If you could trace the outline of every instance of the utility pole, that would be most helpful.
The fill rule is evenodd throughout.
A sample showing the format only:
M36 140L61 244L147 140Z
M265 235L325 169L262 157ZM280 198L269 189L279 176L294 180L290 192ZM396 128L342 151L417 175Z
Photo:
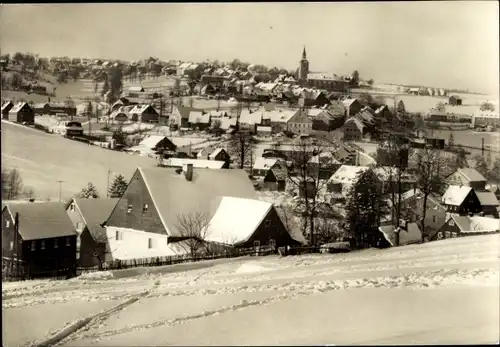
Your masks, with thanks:
M108 169L107 176L107 184L106 197L109 198L109 192L110 178L111 170Z
M62 185L62 183L65 181L61 180L56 181L59 183L59 191L58 198L59 202L61 201Z

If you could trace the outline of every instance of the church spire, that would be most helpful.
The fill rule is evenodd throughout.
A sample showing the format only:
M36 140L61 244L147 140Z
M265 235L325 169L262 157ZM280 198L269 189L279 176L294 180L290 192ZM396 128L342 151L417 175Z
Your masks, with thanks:
M307 59L306 56L306 49L304 44L304 46L302 55L302 59L306 60Z

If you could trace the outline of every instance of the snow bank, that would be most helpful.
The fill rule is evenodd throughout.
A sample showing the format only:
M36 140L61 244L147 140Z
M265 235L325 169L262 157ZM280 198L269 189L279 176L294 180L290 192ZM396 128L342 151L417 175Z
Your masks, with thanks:
M99 271L97 272L93 272L85 273L79 276L78 277L79 280L105 280L112 279L115 277L112 271Z

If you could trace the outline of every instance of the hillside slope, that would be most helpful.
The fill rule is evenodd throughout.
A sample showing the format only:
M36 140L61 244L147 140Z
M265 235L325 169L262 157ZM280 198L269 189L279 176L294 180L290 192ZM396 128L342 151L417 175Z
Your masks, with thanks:
M30 281L4 284L2 290L5 331L4 338L5 345L21 345L32 339L40 340L48 331L62 328L65 322L74 320L77 312L82 317L119 304L133 297L140 299L103 320L98 320L59 344L66 346L219 345L417 344L469 344L497 342L499 335L499 270L498 253L500 238L499 234L446 240L385 250L370 249L346 254L250 258L236 259L202 268L203 262L186 264L173 273L174 266L120 270L105 277L84 276L67 281ZM24 333L16 329L20 322L32 321L35 328Z
M49 197L57 200L59 192L58 180L62 180L62 198L68 198L77 193L90 182L96 186L102 196L106 195L108 173L110 169L114 173L122 173L127 180L131 177L136 167L141 166L147 167L156 165L155 159L137 156L109 150L66 139L57 135L53 135L18 125L2 122L2 167L11 168L17 167L20 171L25 185L34 189L37 198L42 199Z

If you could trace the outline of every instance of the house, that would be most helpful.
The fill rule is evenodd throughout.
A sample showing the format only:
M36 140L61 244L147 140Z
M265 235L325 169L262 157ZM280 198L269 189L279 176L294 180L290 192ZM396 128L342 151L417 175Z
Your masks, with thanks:
M256 193L250 180L244 170L227 170L193 169L193 165L186 165L185 169L145 168L137 168L125 192L116 205L106 223L106 230L112 259L124 259L145 258L172 255L187 251L179 248L181 244L176 243L186 237L186 232L178 221L184 218L196 218L195 222L205 222L213 217L218 208L217 199L221 197L228 197L250 199L257 199ZM229 221L232 216L227 216Z
M447 183L449 184L461 186L466 186L470 187L475 190L484 191L486 188L486 183L487 181L485 177L474 168L459 168L458 170L446 178Z
M217 118L212 118L212 115L211 118L211 128L214 129L220 129L226 131L233 129L235 129L237 124L237 117L232 117L225 115L225 116Z
M256 130L257 126L261 125L263 120L263 112L258 110L244 109L242 109L239 118L239 126L241 130L249 130L253 133L257 131Z
M360 112L363 106L361 104L357 99L348 98L348 99L341 100L345 108L347 117L352 116L353 116L359 112Z
M276 158L268 158L258 157L260 158L256 158L255 162L252 168L252 175L255 176L263 176L265 177L270 169L277 166L282 166L282 161Z
M186 158L170 158L166 159L162 159L159 166L163 167L167 167L182 168L189 164L193 165L193 168L212 169L218 169L216 170L224 169L229 167L229 163L222 161L209 160Z
M288 131L292 132L296 134L307 134L307 135L311 134L312 130L313 121L303 112L296 112L288 121L288 125L287 127Z
M399 193L399 184L401 184L401 192L406 192L415 188L416 188L417 182L416 178L412 175L404 171L399 175L400 170L396 167L386 166L380 166L373 169L373 170L379 179L382 183L384 193L392 192Z
M115 198L84 199L78 198L72 198L67 206L66 212L72 222L77 233L76 256L78 266L85 267L90 267L100 265L105 261L107 238L105 229L102 225L107 219L111 213L119 199Z
M8 120L14 122L32 125L34 124L35 114L32 108L25 102L19 102L18 104L11 108L8 114Z
M171 116L170 114L169 121L170 127L179 129L180 128L184 128L188 127L189 119L189 115L191 111L199 111L199 110L192 108L181 106L173 106Z
M68 121L65 128L66 136L72 137L73 136L83 136L84 132L84 130L81 123L76 121Z
M319 173L318 175L319 179L324 179L328 180L342 165L340 161L336 159L333 153L328 151L325 151L311 157L308 162L308 166L315 172L319 169Z
M221 161L226 163L229 164L231 158L230 157L230 156L225 149L221 148L216 148L209 156L208 154L208 159L211 160L217 161Z
M280 165L276 165L267 171L267 173L264 177L263 184L263 188L267 190L280 191L286 191L287 169Z
M127 91L129 94L132 93L140 93L145 92L145 89L141 86L130 86L127 90Z
M31 203L27 202L4 202L2 212L2 257L9 262L18 259L22 265L23 272L28 278L39 277L49 277L64 274L74 276L76 272L76 240L77 236L74 226L65 211L64 203L52 202Z
M449 104L455 106L461 106L463 101L464 100L460 97L456 95L451 95L449 99Z
M316 110L319 111L317 115L312 118L312 130L325 131L331 131L335 129L336 129L335 124L335 119L328 111L320 110Z
M9 118L9 114L10 110L14 107L14 104L10 101L6 101L8 102L3 103L1 107L2 119L4 119L8 120Z
M273 133L277 133L282 132L288 130L290 131L288 124L289 120L298 113L300 113L300 110L287 109L283 109L279 108L281 109L276 109L268 111L264 111L262 119L262 125L267 126L271 126Z
M481 210L482 214L488 216L492 216L497 219L499 216L498 212L498 208L500 204L497 198L493 192L487 191L476 191L475 193L479 201L481 206Z
M344 141L359 141L363 138L365 129L365 125L358 118L352 117L351 116L345 123L342 128L343 131Z
M159 115L157 111L153 107L152 105L148 104L142 105L135 105L129 112L132 122L154 123L158 123L159 119Z
M379 227L379 231L381 235L380 239L377 242L377 246L383 248L395 246L400 246L418 243L422 242L422 233L417 223L405 221L399 225L401 226L388 225Z
M209 113L205 113L202 111L190 111L189 116L188 123L190 127L195 128L199 128L200 130L205 129L211 126L211 117Z
M257 126L256 128L256 132L258 136L271 136L272 134L272 128L269 126Z
M299 106L304 107L312 107L316 106L320 107L329 104L330 102L326 95L321 91L319 90L310 90L306 89L302 91L302 92L298 102Z
M170 139L165 136L159 135L149 135L140 142L136 147L143 148L147 151L157 152L162 151L176 151L177 147Z
M342 195L347 196L351 188L358 180L361 174L365 172L370 169L368 167L360 166L342 165L329 179L327 184L327 188L329 192L341 193Z
M475 112L474 113L472 119L472 126L475 127L483 127L490 126L496 128L500 127L500 114L498 110L492 111L485 111L479 110Z
M272 203L270 203L253 199L224 196L217 199L219 202L215 213L208 224L206 240L209 242L243 248L267 246L274 247L279 247L293 245L301 245L300 241L294 239L288 231Z
M463 186L450 185L444 194L442 198L442 202L445 206L448 212L463 215L461 214L477 213L481 212L481 204L475 192L471 187Z
M376 109L374 114L376 126L380 128L387 124L392 124L393 122L393 117L392 113L387 105L382 105Z
M451 238L467 236L489 234L499 232L500 228L500 219L478 216L465 216L451 215L441 228L431 235L430 240L433 241Z

